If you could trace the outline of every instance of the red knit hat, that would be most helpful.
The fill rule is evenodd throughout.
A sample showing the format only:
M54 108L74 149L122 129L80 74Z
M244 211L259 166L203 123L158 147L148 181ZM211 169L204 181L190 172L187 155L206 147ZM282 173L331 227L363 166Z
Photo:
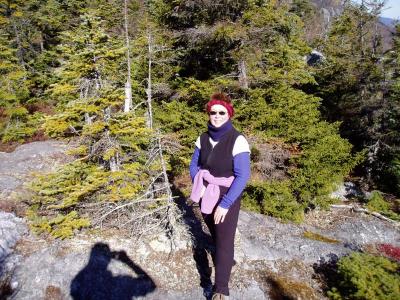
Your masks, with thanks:
M206 105L206 111L209 113L211 111L211 107L214 105L221 105L225 107L227 109L229 117L232 118L234 114L234 109L230 98L227 94L223 93L215 93L210 97L211 99Z

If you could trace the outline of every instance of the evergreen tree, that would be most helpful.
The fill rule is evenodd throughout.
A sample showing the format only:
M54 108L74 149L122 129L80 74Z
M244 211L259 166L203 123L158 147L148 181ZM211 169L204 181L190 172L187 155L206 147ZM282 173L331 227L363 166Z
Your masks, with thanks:
M71 236L76 229L99 223L108 222L119 228L131 229L133 234L140 234L145 231L160 228L176 229L170 227L177 217L174 213L171 191L166 176L167 165L164 159L160 138L155 136L153 131L145 126L145 118L141 116L141 110L122 113L123 101L123 89L126 78L124 66L126 62L123 37L113 37L106 32L107 23L96 15L94 11L83 15L79 25L62 33L62 42L59 48L62 58L57 72L59 80L51 88L50 93L58 103L58 113L47 118L44 125L47 133L53 137L74 136L78 146L69 153L76 156L76 160L60 169L57 173L44 176L31 185L37 194L29 214L34 231L49 233L56 237L65 238ZM143 226L142 222L148 224L149 228Z
M386 170L390 169L387 164L393 157L388 154L388 149L393 147L397 143L393 138L396 126L396 99L388 95L388 77L390 73L384 63L385 59L380 44L380 37L376 30L376 24L382 5L382 1L374 1L360 4L349 4L343 13L334 23L326 41L320 44L327 61L320 65L316 73L318 84L316 95L323 97L323 114L329 121L341 121L340 131L342 135L350 140L357 150L366 149L367 154L362 173L372 188L379 187L393 192L395 185L386 185L388 177Z
M389 80L387 80L388 88L385 98L383 112L380 116L379 123L376 127L379 134L377 141L380 145L382 150L377 153L373 171L373 175L377 182L387 191L393 192L400 197L400 109L400 26L397 24L393 42L393 49L388 52L386 59L386 69L389 76Z
M264 207L269 205L281 211L281 216L293 214L293 218L300 219L299 213L293 213L296 201L302 205L297 206L297 210L308 207L325 206L330 202L326 196L334 187L334 184L340 182L343 178L360 159L351 156L351 145L339 136L337 124L330 124L321 120L319 111L320 99L306 94L298 88L304 85L314 83L314 79L307 67L303 58L309 50L302 38L302 22L296 15L287 13L287 8L268 4L261 7L255 6L244 14L243 21L247 34L243 48L239 52L246 60L250 88L248 101L244 103L243 110L238 113L242 122L259 132L266 138L278 138L289 144L296 145L299 153L291 158L292 167L288 173L288 182L284 190L289 188L293 196L289 198L277 191L278 195L266 200ZM280 187L279 183L271 182L272 186ZM264 184L266 190L270 189ZM334 147L336 152L331 152Z
M310 50L303 40L302 21L296 14L288 12L289 8L274 1L249 1L242 12L238 13L234 19L226 15L213 24L199 17L193 21L180 21L179 17L186 14L173 14L175 21L171 28L175 30L176 41L175 46L178 51L183 47L180 66L182 79L178 83L179 101L170 103L169 107L179 108L181 102L192 106L186 110L192 114L192 120L197 119L193 111L201 110L213 90L218 89L235 95L237 111L235 118L238 122L237 126L245 129L264 143L272 143L277 140L288 148L294 148L298 151L287 164L291 166L286 174L286 179L282 182L272 180L256 181L251 184L245 197L248 206L264 207L260 211L284 218L301 220L304 209L308 207L325 206L330 202L326 196L360 159L351 156L351 145L338 135L338 125L322 121L319 111L320 100L299 90L301 86L316 83L303 58ZM189 141L193 141L198 133L194 130L187 128L182 122L174 129L183 135L191 134L182 138L192 150ZM164 125L168 128L183 118L163 117ZM180 12L183 8L188 9L183 0L174 11ZM158 19L168 25L168 19L161 15ZM203 10L209 6L198 4ZM187 122L193 128L193 122ZM337 150L332 154L332 147ZM162 2L168 6L169 1Z

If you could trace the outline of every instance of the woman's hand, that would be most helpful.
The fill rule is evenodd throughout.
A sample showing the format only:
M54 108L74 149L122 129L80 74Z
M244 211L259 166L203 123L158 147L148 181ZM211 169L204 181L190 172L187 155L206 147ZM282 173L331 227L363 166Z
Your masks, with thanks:
M214 214L214 218L215 224L223 223L223 222L228 211L228 209L223 208L219 206L218 206Z

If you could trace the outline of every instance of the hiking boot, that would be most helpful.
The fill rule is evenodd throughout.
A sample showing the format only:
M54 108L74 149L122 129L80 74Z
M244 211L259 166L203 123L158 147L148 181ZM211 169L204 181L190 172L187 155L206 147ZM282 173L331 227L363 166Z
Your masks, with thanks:
M212 297L212 300L229 300L229 296L224 295L220 293L214 293Z

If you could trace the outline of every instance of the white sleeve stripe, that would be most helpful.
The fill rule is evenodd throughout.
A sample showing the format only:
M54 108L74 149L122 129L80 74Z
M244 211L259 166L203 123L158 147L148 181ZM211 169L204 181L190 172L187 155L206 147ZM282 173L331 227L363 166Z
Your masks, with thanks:
M201 149L200 136L196 139L195 146L197 146L198 149Z
M247 141L243 135L239 135L236 140L232 151L232 155L234 156L240 153L247 152L251 153L250 148L250 147Z

